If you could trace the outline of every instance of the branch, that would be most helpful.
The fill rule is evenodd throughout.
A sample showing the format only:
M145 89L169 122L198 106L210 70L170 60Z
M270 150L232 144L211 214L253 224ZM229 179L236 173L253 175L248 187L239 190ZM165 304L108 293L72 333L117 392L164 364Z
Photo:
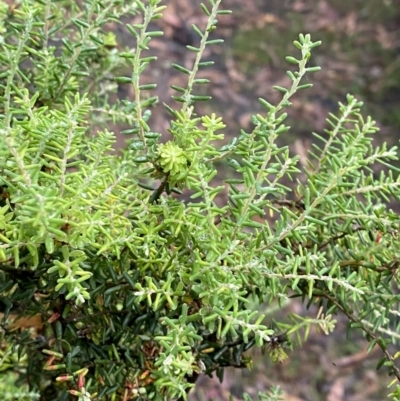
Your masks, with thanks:
M382 338L376 335L373 331L364 326L363 322L351 313L348 312L335 298L328 294L319 294L319 296L323 296L332 302L340 310L353 322L358 324L363 331L378 344L386 358L393 364L391 367L393 370L393 372L397 379L400 384L400 369L396 367L395 363L395 359L393 355L388 352L382 341L378 341Z
M165 177L165 178L160 185L153 193L150 198L149 202L153 204L154 203L158 200L164 191L165 188L168 181L169 176L169 172Z

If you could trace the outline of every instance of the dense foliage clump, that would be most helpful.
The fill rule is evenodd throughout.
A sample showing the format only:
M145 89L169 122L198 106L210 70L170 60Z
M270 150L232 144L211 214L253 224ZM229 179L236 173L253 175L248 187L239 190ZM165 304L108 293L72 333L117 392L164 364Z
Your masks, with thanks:
M360 114L361 103L349 95L336 116L331 114L325 134L319 135L305 169L286 147L277 146L279 135L291 129L285 123L291 96L312 84L303 82L304 75L320 69L307 64L313 49L320 44L302 33L294 43L298 55L286 58L295 68L287 72L292 84L289 88L275 87L283 96L276 106L261 98L265 113L253 117L254 130L240 133L228 143L224 140L224 122L214 114L201 116L196 113L196 102L209 99L199 88L209 81L196 74L212 62L201 59L205 47L220 43L213 35L218 19L229 11L220 9L220 0L201 6L208 20L204 27L193 26L199 44L187 48L197 54L192 68L172 65L188 78L186 86L175 86L175 102L165 106L171 116L169 131L173 138L164 142L161 133L151 130L151 108L158 100L150 94L155 84L141 84L141 77L155 59L149 48L152 38L163 34L153 27L165 7L158 0L140 1L104 0L51 2L28 0L14 7L0 3L0 93L2 105L0 127L0 303L2 314L0 333L0 370L7 380L14 375L26 398L39 394L43 400L67 400L76 395L81 400L166 400L186 396L199 374L216 372L221 377L226 366L246 367L250 362L245 352L254 345L264 348L276 362L287 358L284 345L300 343L314 324L328 335L335 327L334 313L342 312L348 317L349 329L362 329L371 349L377 344L384 353L379 365L386 365L397 381L400 375L390 344L396 344L399 247L398 236L399 217L385 206L390 199L400 198L398 171L391 163L397 158L397 150L371 145L376 123ZM258 303L276 308L295 295L320 307L318 315L306 317L292 315L271 325L256 309ZM125 25L135 41L134 48L120 49L108 26L134 14L142 14L142 23ZM110 123L125 125L124 133L133 135L122 154L113 153L115 139ZM110 101L119 85L131 85L134 98L115 102ZM213 180L224 163L231 170L221 186ZM274 389L262 399L277 400L280 392ZM190 189L190 202L183 202L178 194ZM225 204L215 200L223 190L229 192ZM400 387L394 386L392 399L399 399ZM121 68L130 67L130 76L121 76ZM383 173L373 173L379 164Z

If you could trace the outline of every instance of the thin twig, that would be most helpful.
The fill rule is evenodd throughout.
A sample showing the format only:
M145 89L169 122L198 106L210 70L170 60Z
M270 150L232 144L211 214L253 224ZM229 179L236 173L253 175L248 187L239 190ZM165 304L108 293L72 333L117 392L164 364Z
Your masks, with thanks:
M169 175L168 173L165 177L165 178L160 185L153 193L150 198L149 202L153 204L154 203L159 199L162 193L163 193L167 183L168 181Z
M361 329L371 338L372 338L381 349L386 358L394 364L390 367L400 384L400 370L396 367L395 363L395 358L393 357L379 340L381 337L376 335L375 333L363 325L361 320L360 320L355 316L347 311L335 298L328 294L319 294L319 296L322 296L330 300L334 304L353 322L359 324Z

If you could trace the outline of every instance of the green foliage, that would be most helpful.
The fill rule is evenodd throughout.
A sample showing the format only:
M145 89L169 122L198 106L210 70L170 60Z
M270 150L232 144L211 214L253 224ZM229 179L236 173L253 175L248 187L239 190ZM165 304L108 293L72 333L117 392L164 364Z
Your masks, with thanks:
M196 92L207 80L196 78L198 70L211 64L201 59L205 47L221 42L210 36L227 10L219 10L220 0L201 6L208 19L204 29L194 26L200 45L187 48L197 54L192 69L173 65L188 78L186 87L175 86L177 103L165 106L171 115L171 141L161 144L162 134L151 131L151 106L158 100L149 93L156 85L141 83L141 76L155 58L148 50L153 37L162 35L150 23L162 17L160 1L95 0L80 2L26 1L12 10L1 4L0 96L3 106L0 125L0 302L3 312L0 347L10 355L0 360L0 369L17 371L19 380L49 400L78 396L80 400L164 400L185 397L199 374L216 372L221 378L225 366L247 367L250 362L245 352L254 345L264 348L275 361L288 357L283 349L289 337L297 342L305 340L312 325L329 334L335 326L334 314L341 311L349 318L349 330L363 329L371 348L378 344L384 355L381 363L399 380L400 374L389 346L397 340L395 317L398 313L398 216L385 205L391 198L400 199L398 172L390 163L397 158L397 149L373 148L372 139L377 129L373 120L360 115L361 103L349 95L337 114L328 117L329 128L310 153L307 168L276 142L280 135L290 129L285 122L292 95L312 85L303 81L304 76L320 69L307 64L313 50L320 43L303 34L294 43L298 55L286 57L294 69L287 72L292 84L288 88L274 87L283 94L278 105L259 99L266 112L253 117L254 128L222 146L224 124L218 116L197 116L195 103L209 98ZM273 326L251 305L264 302L275 308L294 295L321 306L317 317L291 316ZM122 16L141 13L143 22L125 26L135 42L135 48L119 50L116 38L105 29L108 23L120 23ZM115 139L109 123L129 124L124 133L135 135L121 156L112 152ZM43 326L23 331L14 318L40 315ZM135 98L112 103L111 99L119 85L131 85ZM218 186L213 179L224 160L234 176ZM191 201L186 203L172 194L191 189ZM276 389L259 399L278 400L280 392ZM214 199L227 189L229 193L224 205ZM120 67L131 67L131 76L120 76ZM290 181L298 183L293 196Z
M15 384L16 379L17 379L16 375L10 372L2 374L2 380L0 384L0 390L2 397L5 401L30 401L39 400L40 396L38 393L33 392L29 391L27 385L20 386Z
M282 392L279 387L272 387L271 391L267 393L258 393L258 397L260 401L281 401L283 400L282 396ZM243 396L243 400L246 401L251 401L253 400L249 395L245 393Z

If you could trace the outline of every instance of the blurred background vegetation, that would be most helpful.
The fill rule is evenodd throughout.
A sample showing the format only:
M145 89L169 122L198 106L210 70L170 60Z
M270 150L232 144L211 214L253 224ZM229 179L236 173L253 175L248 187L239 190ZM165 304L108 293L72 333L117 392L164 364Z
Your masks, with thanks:
M206 60L215 60L215 65L201 71L200 75L211 79L212 84L204 89L214 97L212 101L198 105L198 113L213 111L223 116L228 128L226 133L235 135L240 128L251 129L250 115L263 110L256 99L262 96L272 103L280 98L280 93L272 89L273 85L288 85L289 79L284 72L293 67L284 60L286 55L297 55L293 43L300 33L310 33L313 40L322 40L322 46L317 48L310 61L310 65L319 65L323 70L307 78L314 84L313 88L300 93L294 99L290 112L292 129L282 140L292 146L299 139L305 147L309 146L312 131L323 132L328 112L336 112L338 101L344 101L346 93L352 93L365 103L364 113L372 115L381 128L379 139L394 143L399 135L400 117L400 0L223 0L223 8L233 10L233 15L221 16L215 36L224 39L225 44L209 47L205 54ZM186 45L196 44L198 37L191 29L192 22L202 27L206 18L199 7L202 0L166 0L167 9L158 24L165 32L165 36L154 40L151 52L158 54L158 64L147 78L150 82L159 82L157 90L161 105L153 114L158 129L164 133L168 127L168 114L163 110L162 101L173 105L171 84L182 84L182 74L169 67L174 61L190 67L195 55L186 49ZM126 38L126 45L132 40L127 33L118 32L117 36ZM121 91L128 90L122 86Z

